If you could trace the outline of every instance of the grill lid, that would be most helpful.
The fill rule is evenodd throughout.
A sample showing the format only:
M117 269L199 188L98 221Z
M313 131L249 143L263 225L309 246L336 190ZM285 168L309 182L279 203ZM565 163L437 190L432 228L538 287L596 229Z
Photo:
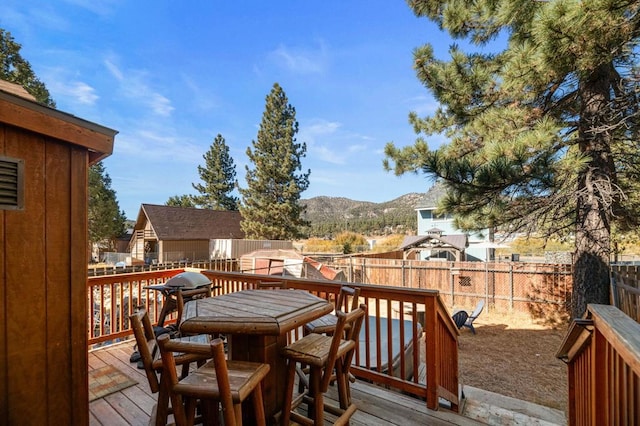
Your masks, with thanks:
M208 285L211 285L211 281L207 277L200 273L187 271L178 274L166 281L164 284L167 287L179 287L183 289L191 289L200 287Z

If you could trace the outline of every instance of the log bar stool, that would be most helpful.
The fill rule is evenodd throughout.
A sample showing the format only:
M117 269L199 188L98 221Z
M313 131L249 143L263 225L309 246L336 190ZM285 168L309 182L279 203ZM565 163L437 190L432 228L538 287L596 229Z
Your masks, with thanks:
M271 368L268 364L240 361L226 361L222 339L212 339L210 346L210 355L214 358L181 380L177 376L174 352L189 353L194 349L192 344L171 340L164 334L157 339L165 368L163 374L167 375L176 426L194 425L196 403L200 400L204 424L218 424L220 402L222 406L222 411L225 426L242 425L242 402L250 396L252 400L256 425L266 425L261 383Z
M362 304L358 308L347 314L339 310L336 311L337 321L333 336L312 333L284 348L282 354L287 360L287 385L284 405L282 415L282 424L288 426L291 419L301 424L308 425L323 425L325 411L338 416L335 423L346 424L357 408L350 400L348 375L363 319L367 309L366 305ZM297 363L307 364L310 368L309 390L303 392L293 400L293 392ZM324 403L324 395L332 378L334 369L338 385L340 408ZM303 416L294 409L303 402L307 402L308 406L308 417Z
M358 308L359 304L359 299L360 289L346 286L341 286L335 306L335 310L341 310L344 312L349 312ZM329 314L310 322L305 325L305 332L332 335L335 329L337 321L337 316L334 314Z
M141 309L129 317L140 355L152 393L158 393L158 400L153 409L149 425L162 426L167 425L167 417L172 412L169 406L169 396L166 378L163 373L163 363L158 349L158 345L154 330L146 309ZM209 335L199 335L180 338L208 349L198 354L181 354L174 357L175 364L182 366L182 376L187 376L190 364L194 362L198 365L203 365L207 359L211 357L209 346ZM162 335L169 338L168 334Z

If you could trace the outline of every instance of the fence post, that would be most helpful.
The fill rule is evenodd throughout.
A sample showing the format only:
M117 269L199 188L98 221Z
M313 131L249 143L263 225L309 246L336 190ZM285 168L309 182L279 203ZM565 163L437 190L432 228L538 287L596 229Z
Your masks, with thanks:
M488 308L489 296L489 275L488 262L486 261L484 262L485 268L485 304Z
M449 273L450 271L450 284L451 292L450 290L451 298L451 305L454 306L455 302L455 277L453 271L453 270L455 266L455 262L450 262Z
M366 260L367 260L364 256L360 259L362 260L361 264L362 274L362 283L369 283L371 282L370 275L370 271L368 271L367 266Z
M510 294L510 311L513 311L514 305L514 281L513 266L513 262L509 263L509 274Z

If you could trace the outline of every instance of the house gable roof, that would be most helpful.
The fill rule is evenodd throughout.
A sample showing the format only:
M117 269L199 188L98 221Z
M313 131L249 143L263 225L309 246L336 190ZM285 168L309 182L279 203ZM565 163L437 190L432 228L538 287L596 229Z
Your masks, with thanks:
M460 251L464 251L468 245L467 234L440 235L432 234L431 235L415 236L406 236L401 245L400 249L405 250L416 247L424 246L424 245L433 247L436 246L450 246Z
M225 239L244 239L244 233L240 228L241 216L238 211L221 211L206 209L189 208L148 204L142 204L135 227L136 230L144 228L146 221L150 222L151 226L159 240L192 240Z

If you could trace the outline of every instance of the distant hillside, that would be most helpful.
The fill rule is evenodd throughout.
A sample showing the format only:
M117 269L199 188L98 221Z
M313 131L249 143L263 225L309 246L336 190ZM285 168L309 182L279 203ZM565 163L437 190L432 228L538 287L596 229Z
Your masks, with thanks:
M424 193L409 193L393 200L381 203L376 203L364 201L357 201L341 197L332 197L322 196L300 201L306 208L306 220L311 222L309 237L329 237L345 230L366 234L381 235L395 233L416 232L417 222L415 208L419 201L424 197Z

